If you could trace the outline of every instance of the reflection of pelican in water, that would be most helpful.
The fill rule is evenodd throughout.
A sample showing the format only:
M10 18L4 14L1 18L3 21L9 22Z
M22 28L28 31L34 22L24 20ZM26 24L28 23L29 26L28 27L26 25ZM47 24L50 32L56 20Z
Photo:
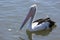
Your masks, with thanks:
M52 33L52 31L56 26L57 25L53 25L50 29L43 30L32 32L28 30L26 30L27 35L29 39L30 40L32 40L32 36L34 36L32 34L44 36L46 36L50 34L51 31Z
M36 11L36 6L38 5L35 4L33 5L32 5L30 10L26 18L20 28L20 30L21 30L28 20L30 18L29 26L28 29L32 32L42 30L48 29L52 27L55 23L56 22L54 22L49 18L41 19L35 20L37 21L32 22Z

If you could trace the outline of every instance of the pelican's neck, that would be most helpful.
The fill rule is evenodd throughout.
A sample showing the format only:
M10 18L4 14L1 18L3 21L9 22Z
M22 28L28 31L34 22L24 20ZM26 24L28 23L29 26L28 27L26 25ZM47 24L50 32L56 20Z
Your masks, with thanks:
M31 17L30 20L29 24L31 28L32 25L33 17Z
M30 18L29 23L29 27L28 25L29 30L32 30L32 22L35 14Z

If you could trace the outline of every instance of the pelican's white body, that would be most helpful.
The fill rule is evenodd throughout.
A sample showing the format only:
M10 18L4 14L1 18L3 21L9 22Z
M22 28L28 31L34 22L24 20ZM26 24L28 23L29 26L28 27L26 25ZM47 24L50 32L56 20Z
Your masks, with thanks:
M34 22L33 24L32 19L31 17L30 20L28 27L28 30L31 31L36 31L40 30L49 29L49 27L50 23L48 22L42 22L42 23L38 25L37 26L38 22Z

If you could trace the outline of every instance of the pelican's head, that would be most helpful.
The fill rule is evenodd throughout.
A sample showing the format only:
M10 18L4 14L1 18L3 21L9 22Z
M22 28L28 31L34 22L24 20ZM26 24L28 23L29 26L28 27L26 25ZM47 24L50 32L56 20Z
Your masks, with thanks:
M26 23L30 17L34 16L36 11L36 6L38 5L35 4L33 5L32 5L27 16L26 17L20 28L20 31Z

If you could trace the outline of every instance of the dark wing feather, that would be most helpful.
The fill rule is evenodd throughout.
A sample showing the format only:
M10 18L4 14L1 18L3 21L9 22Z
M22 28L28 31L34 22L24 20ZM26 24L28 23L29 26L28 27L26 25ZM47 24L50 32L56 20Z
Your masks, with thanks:
M43 22L50 20L50 18L47 18L43 19L39 19L33 22L34 24L34 22L38 22L37 26L38 25L41 24Z
M33 21L33 23L36 22L42 21L44 19L40 19Z
M43 20L38 22L38 25L42 23L43 22L50 20L50 18L47 18L43 19Z

